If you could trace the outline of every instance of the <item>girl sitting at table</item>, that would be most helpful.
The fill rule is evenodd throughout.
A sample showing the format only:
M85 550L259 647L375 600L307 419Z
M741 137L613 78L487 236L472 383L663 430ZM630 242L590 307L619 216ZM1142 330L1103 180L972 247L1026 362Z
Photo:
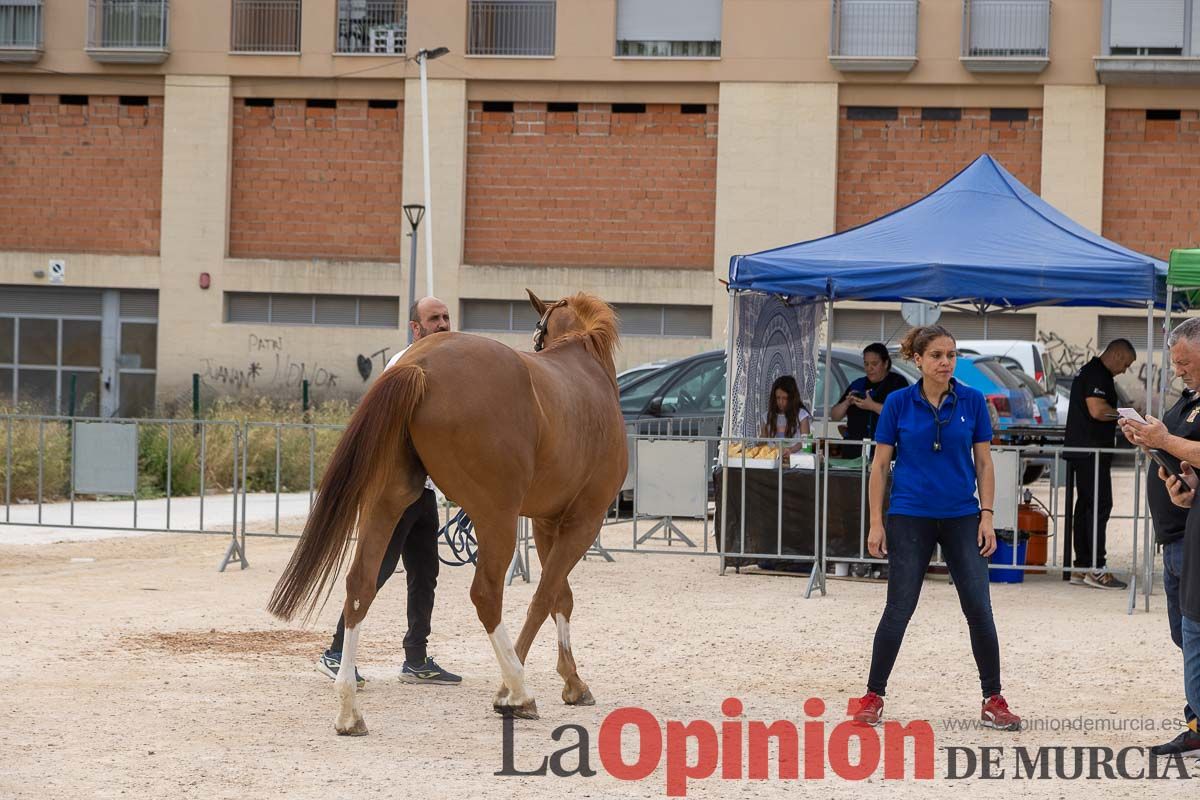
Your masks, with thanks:
M797 383L792 375L784 375L774 380L769 397L766 419L760 435L767 438L780 438L791 439L810 434L811 415L803 403ZM802 444L798 442L785 450L788 454L801 451Z

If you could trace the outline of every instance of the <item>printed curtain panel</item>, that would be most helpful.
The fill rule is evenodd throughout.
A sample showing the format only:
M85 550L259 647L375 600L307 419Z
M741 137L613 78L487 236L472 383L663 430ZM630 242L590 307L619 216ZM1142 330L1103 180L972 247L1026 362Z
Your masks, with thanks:
M735 296L734 313L733 385L731 398L731 427L728 435L735 437L756 438L766 412L767 396L774 381L782 375L794 375L806 405L812 410L822 399L813 397L817 382L817 346L820 327L824 318L824 303L788 302L776 296L749 293Z

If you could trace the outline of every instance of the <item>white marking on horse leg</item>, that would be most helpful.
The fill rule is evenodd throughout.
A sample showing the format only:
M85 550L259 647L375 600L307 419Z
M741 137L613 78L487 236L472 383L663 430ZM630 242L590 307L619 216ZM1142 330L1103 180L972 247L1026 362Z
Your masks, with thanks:
M503 704L507 705L518 706L524 705L532 700L526 690L524 679L524 668L516 654L512 643L502 622L489 636L498 661L504 682L511 691Z
M560 647L567 652L571 651L569 627L569 622L561 612L555 614L555 619Z
M357 626L346 628L343 645L341 665L335 680L335 691L340 703L339 711L334 727L340 732L349 732L363 719L357 708L356 697L357 684L356 679L356 653L362 622Z

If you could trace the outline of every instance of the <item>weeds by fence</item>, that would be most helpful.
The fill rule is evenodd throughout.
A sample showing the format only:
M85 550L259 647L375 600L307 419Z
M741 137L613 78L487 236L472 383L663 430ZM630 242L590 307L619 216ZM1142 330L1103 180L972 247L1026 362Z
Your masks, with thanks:
M354 407L347 401L333 401L303 412L299 403L283 404L261 399L248 402L217 401L206 410L200 420L290 424L305 423L323 427L301 429L258 425L248 428L245 472L248 491L276 491L277 442L279 446L279 487L283 492L308 490L311 481L318 482L340 437L340 429L349 420ZM179 425L149 420L138 425L138 498L145 499L166 496L169 482L171 495L180 496L214 493L231 490L236 447L232 426ZM33 418L11 418L0 432L0 444L9 452L0 464L0 475L8 477L11 502L35 502L40 495L43 501L63 500L69 496L72 449L70 419L40 420ZM32 408L0 408L0 414L37 414ZM161 419L189 420L193 418L182 410ZM200 448L204 449L202 481Z

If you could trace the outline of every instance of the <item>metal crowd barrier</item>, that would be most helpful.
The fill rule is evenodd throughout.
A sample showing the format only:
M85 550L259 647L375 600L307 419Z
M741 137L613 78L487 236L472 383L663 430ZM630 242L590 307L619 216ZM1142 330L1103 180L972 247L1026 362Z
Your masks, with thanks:
M176 419L111 419L13 414L0 416L4 439L4 524L101 530L156 531L225 535L231 539L220 569L233 562L247 567L245 543L249 536L295 538L312 505L319 481L344 427L330 424ZM810 576L805 595L826 590L825 576L831 565L876 569L888 564L867 553L869 463L865 457L848 469L830 459L832 448L844 442L803 438L769 441L774 447L812 447L796 459L804 468L787 468L779 457L753 464L747 447L767 441L718 435L719 419L696 417L641 421L629 424L629 476L589 554L611 560L616 553L681 554L717 557L720 571L758 561L807 566ZM1098 568L1095 558L1083 568L1064 563L1062 545L1068 514L1059 469L1066 455L1131 454L1130 450L998 445L992 448L998 463L1010 453L1014 529L1011 563L991 563L990 568L1065 574ZM1142 490L1148 458L1134 450L1132 505L1114 508L1109 525L1131 524L1129 610L1140 587L1147 611L1155 573L1152 529ZM1015 506L1020 502L1022 466L1032 460L1050 463L1050 475L1030 488L1043 499L1048 517L1046 565L1019 564ZM857 546L850 554L830 548L830 477L857 481ZM767 530L748 530L748 483L757 471L755 483L764 486L761 476L773 474L774 508L766 510ZM784 525L788 488L811 478L811 510ZM530 524L522 519L512 572L529 578ZM1093 490L1099 482L1099 458L1092 458ZM1097 517L1092 515L1092 553L1096 553ZM732 444L742 445L740 456L727 456ZM737 496L737 511L730 519L730 498ZM939 552L930 566L946 568ZM454 510L443 502L447 522ZM848 442L869 448L871 442Z

